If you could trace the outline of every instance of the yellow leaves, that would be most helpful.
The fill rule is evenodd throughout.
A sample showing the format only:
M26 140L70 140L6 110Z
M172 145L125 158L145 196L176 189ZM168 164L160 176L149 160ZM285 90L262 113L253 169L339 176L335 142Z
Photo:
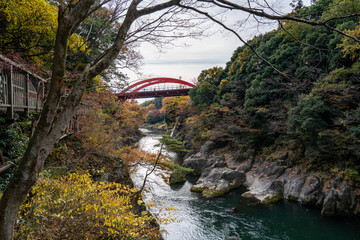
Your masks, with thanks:
M189 97L187 96L183 96L179 97L167 97L163 99L162 104L162 108L160 112L166 113L167 118L173 122L175 122L176 118L180 113L184 114L190 110L191 105L191 101Z
M359 60L360 58L360 43L348 37L345 37L345 35L342 39L342 43L337 45L337 48L341 48L341 50L344 54L344 57L349 57L352 61ZM358 38L360 38L360 21L359 23L354 30L347 30L344 32L350 35Z
M57 179L49 179L43 176L34 188L33 195L20 209L19 230L17 234L28 237L30 239L50 239L56 236L64 236L69 233L68 239L102 239L107 238L121 239L129 237L138 237L141 239L150 239L143 237L153 230L146 224L153 219L148 215L137 216L131 212L131 196L137 191L116 183L100 182L94 182L89 174L82 174L72 173L67 176ZM41 227L46 225L46 229Z
M73 53L80 52L84 52L88 54L89 54L91 50L87 48L87 47L84 41L83 37L75 33L74 33L70 36L69 43L69 47L70 51L75 52Z
M226 85L228 82L228 80L226 79L222 79L220 83L219 90L218 89L218 94L220 94L222 90Z
M206 81L208 79L216 79L219 75L223 69L222 67L212 67L214 68L207 69L202 71L199 75L197 79L199 83Z
M24 27L31 28L32 31L50 32L54 32L57 26L57 11L56 7L50 4L43 0L28 0L24 1L12 0L7 0L4 11L6 15L6 19L9 23L10 27L15 27L15 25L22 24L17 27Z
M236 72L238 70L240 74L244 69L244 67L247 61L249 60L250 56L250 51L246 48L244 48L237 56L237 60L232 63L229 69L229 74L232 74ZM237 63L239 64L236 64Z
M249 50L246 48L244 48L242 52L238 54L237 62L240 64L239 69L239 73L241 73L242 72L246 62L245 61L249 60L250 54Z
M57 25L57 10L56 6L50 4L44 0L7 0L0 3L0 7L5 18L2 23L4 25L4 29L0 35L0 44L10 44L10 47L14 47L22 49L29 54L36 54L53 45L55 41L55 36ZM38 63L42 61L38 58L34 60Z
M335 0L331 5L330 3L330 8L322 14L322 19L325 20L344 16L348 16L354 14L358 14L360 10L360 1L358 0L345 0L339 1Z
M267 108L263 107L259 107L257 108L256 109L256 113L265 113L269 111Z

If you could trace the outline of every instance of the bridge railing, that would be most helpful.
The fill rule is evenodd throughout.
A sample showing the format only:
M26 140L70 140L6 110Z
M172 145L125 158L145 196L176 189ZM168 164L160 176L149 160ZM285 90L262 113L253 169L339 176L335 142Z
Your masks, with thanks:
M21 65L14 62L0 54L0 110L6 110L8 118L13 118L15 112L26 112L37 111L41 110L43 104L43 100L46 81L37 75L31 72Z
M152 87L144 88L139 91L143 92L158 91L172 90L185 89L191 89L190 87L182 86L184 85L178 86L174 86L160 87L160 85L162 85L163 84L159 84L159 86Z

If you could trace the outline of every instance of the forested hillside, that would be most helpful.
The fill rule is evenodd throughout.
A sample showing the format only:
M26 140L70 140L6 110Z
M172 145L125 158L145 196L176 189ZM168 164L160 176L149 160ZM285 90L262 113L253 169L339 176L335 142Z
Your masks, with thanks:
M212 140L221 146L230 145L235 149L250 149L253 154L258 155L265 154L268 158L281 148L297 154L293 161L304 161L323 168L329 167L332 171L339 172L343 171L355 183L359 184L360 136L360 65L358 61L360 56L360 45L352 39L323 27L314 27L303 23L279 22L278 29L252 39L248 43L257 53L246 46L238 47L224 69L217 67L203 71L198 78L198 83L189 93L197 112L183 122L182 137L188 141L190 146L198 146L206 140ZM311 21L355 13L360 7L360 1L344 1L320 0L308 8L298 4L291 15L307 15ZM354 16L353 18L342 18L329 22L329 26L338 28L356 37L360 37L359 18ZM273 67L261 60L257 54L268 60ZM275 68L286 74L287 78L276 72Z

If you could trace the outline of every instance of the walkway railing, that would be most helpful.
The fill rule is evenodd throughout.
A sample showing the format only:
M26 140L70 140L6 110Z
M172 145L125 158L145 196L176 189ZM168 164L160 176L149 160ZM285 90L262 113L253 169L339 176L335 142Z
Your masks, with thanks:
M0 54L0 110L6 110L8 118L13 118L15 112L19 112L23 111L28 112L41 110L43 103L45 84L45 80L39 76L31 72L23 66L14 62Z

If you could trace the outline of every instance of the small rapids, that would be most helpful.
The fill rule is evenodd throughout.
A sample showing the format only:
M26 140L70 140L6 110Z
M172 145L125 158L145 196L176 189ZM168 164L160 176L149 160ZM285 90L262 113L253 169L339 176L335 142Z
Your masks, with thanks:
M318 209L304 207L297 203L285 201L281 203L268 205L259 205L240 196L246 189L238 189L225 196L213 199L204 199L197 193L190 192L190 188L196 182L196 178L189 178L187 182L170 186L163 180L169 173L160 169L156 169L155 173L150 175L146 185L147 190L143 195L143 199L154 216L160 216L173 221L167 224L160 223L164 239L169 240L223 240L229 236L237 236L244 240L260 239L279 240L283 239L296 240L312 239L316 240L327 239L358 240L360 235L360 222L354 218L323 218ZM162 134L143 129L142 130L146 135L139 142L140 147L144 150L155 153L159 151L159 139ZM148 167L138 165L133 171L132 178L136 186L141 186ZM162 154L167 154L172 158L176 158L176 154L165 150Z

